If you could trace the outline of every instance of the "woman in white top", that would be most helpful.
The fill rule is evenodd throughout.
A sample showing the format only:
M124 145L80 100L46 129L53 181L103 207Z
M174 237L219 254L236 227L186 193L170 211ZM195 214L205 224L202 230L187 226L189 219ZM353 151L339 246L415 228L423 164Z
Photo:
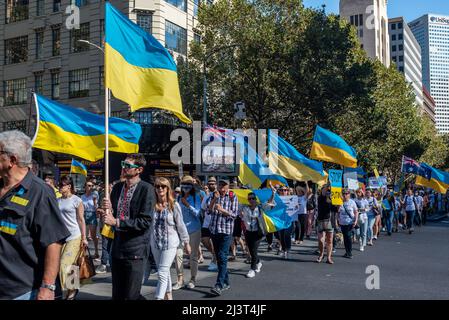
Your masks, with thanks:
M368 219L367 213L369 209L369 205L367 200L365 199L363 189L359 188L356 192L356 196L357 196L354 200L357 206L359 212L358 223L358 227L359 227L358 231L360 247L360 251L364 251L364 248L367 244Z
M303 242L306 231L307 219L308 215L307 214L307 205L308 199L313 195L309 188L307 181L305 184L305 189L297 185L296 190L298 197L298 204L299 206L297 214L297 218L295 228L295 244L302 244Z
M66 280L72 272L72 267L75 263L81 247L89 245L86 238L86 229L84 217L84 209L82 201L78 196L74 195L74 185L71 176L63 176L60 181L59 185L59 189L62 196L58 200L59 209L64 222L71 234L62 248L60 264L60 278L62 289L67 291L66 300L73 300L78 292L78 289L68 288L66 285Z
M339 206L339 225L340 225L344 240L344 244L346 252L344 256L346 258L352 259L352 236L351 236L353 228L357 225L358 217L358 211L356 203L350 198L350 194L349 190L343 190L343 205Z
M151 238L150 242L152 251L158 268L158 283L155 295L156 300L172 300L172 283L170 273L170 268L175 258L177 249L181 241L183 244L187 254L191 255L191 249L189 243L189 235L183 220L181 209L179 204L174 200L169 180L160 177L156 179L154 184L156 196L156 203L152 213Z

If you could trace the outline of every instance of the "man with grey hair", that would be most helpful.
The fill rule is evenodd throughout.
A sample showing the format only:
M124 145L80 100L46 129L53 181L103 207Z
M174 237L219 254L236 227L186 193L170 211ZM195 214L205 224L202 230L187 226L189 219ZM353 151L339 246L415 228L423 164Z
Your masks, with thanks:
M40 179L35 176L30 170L32 147L30 138L20 131L8 131L0 133L0 299L34 300L54 300L55 283L58 273L62 243L70 234L62 220L54 192Z

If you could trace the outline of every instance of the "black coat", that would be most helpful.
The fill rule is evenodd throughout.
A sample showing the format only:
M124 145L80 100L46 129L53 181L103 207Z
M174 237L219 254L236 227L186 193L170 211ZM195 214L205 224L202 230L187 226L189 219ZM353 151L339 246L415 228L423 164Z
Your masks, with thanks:
M150 237L151 211L155 202L155 196L154 187L150 184L141 180L137 186L130 203L129 219L120 222L120 226L116 227L114 239L112 245L112 258L119 259L147 259L149 252L148 252ZM117 210L119 198L125 182L120 182L113 187L111 194L111 202L113 211L113 215L117 218L118 212Z

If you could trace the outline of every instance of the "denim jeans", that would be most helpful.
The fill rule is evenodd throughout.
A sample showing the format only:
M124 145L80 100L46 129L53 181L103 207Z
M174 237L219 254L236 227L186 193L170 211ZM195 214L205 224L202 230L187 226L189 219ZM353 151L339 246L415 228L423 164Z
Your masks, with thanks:
M218 273L217 277L216 286L223 288L224 284L229 285L229 277L227 267L227 263L228 255L232 239L233 239L232 234L231 235L220 233L216 234L212 234L211 236L216 254L217 259Z
M103 265L107 265L108 263L111 264L110 255L112 243L113 240L109 238L102 236L102 242L101 246L102 246L101 260L101 264Z
M388 233L392 233L393 223L394 215L394 211L390 210L392 211L386 211L385 214L386 225L387 231Z
M15 298L14 300L36 300L38 292L38 290L33 290L31 291L26 293L20 296Z
M373 228L376 218L375 216L370 216L369 214L368 219L368 226L367 235L368 241L371 241L373 238Z
M415 212L414 210L410 211L406 211L407 219L407 227L408 229L412 229L413 227Z
M366 246L367 242L368 223L368 220L363 220L366 222L362 223L359 223L359 227L361 227L358 229L359 233L360 245L362 246Z

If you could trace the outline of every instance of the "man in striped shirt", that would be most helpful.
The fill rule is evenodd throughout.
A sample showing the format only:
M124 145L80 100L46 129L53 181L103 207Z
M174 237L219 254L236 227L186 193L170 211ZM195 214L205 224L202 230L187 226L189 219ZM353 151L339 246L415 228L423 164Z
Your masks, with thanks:
M227 269L227 258L232 239L234 220L237 216L238 210L238 200L236 195L231 191L229 191L229 180L223 179L219 181L218 191L215 191L213 196L209 198L207 208L208 214L210 214L211 220L209 228L217 258L218 272L217 281L215 287L211 289L211 292L218 296L221 295L221 292L230 288L229 283L229 277Z

